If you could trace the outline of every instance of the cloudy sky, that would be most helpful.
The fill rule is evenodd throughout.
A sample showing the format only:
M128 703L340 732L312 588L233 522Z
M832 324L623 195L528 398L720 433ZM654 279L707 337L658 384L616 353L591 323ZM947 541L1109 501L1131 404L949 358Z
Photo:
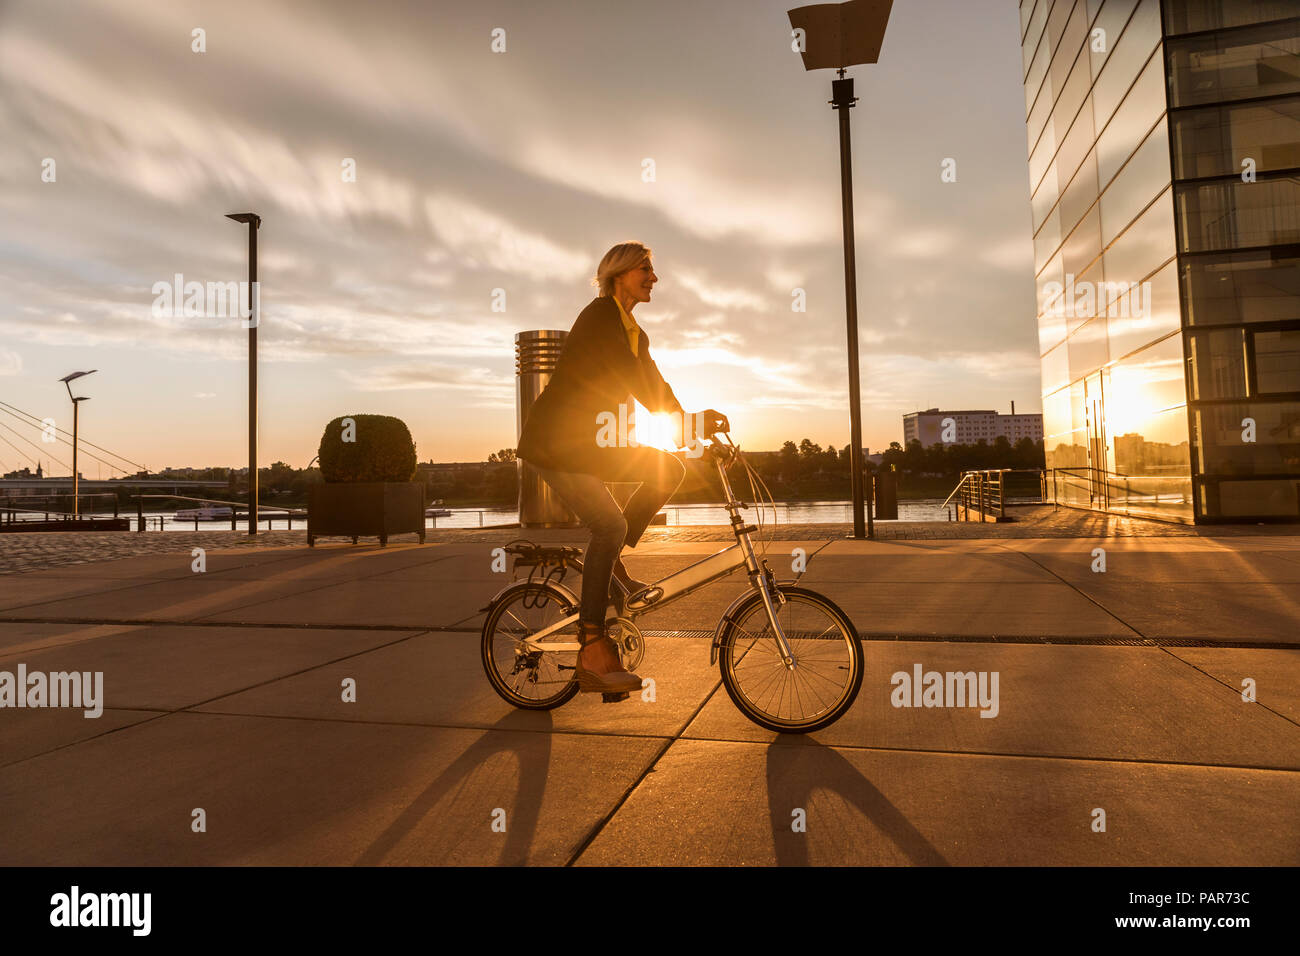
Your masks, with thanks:
M76 369L100 369L84 382L82 436L151 468L246 464L246 332L233 322L153 315L154 282L245 279L246 231L223 214L248 209L261 214L260 460L306 465L329 418L355 412L395 414L409 423L422 461L479 460L516 442L513 335L522 329L567 329L595 293L589 281L604 250L629 237L653 247L659 280L653 300L636 309L660 367L687 409L714 406L730 415L738 442L759 450L802 438L843 447L849 434L836 113L828 105L831 71L805 72L791 44L786 2L743 0L388 2L0 0L0 400L70 428L70 404L58 378ZM852 115L865 444L874 450L901 438L901 415L919 406L1040 410L1019 23L1013 0L896 0L879 65L854 68L859 102ZM0 427L0 467L21 467L39 452ZM791 312L792 289L806 290L807 312ZM956 159L957 182L941 182L941 162ZM506 310L493 312L493 289L505 289ZM344 182L343 160L355 160L356 182ZM195 28L203 28L206 52L193 52ZM495 29L504 30L505 52L492 51ZM52 158L56 181L41 179Z

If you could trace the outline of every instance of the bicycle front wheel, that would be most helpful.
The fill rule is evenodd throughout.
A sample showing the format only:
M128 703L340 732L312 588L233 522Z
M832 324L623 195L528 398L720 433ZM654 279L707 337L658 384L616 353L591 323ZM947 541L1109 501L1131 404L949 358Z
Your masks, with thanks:
M785 665L760 593L755 593L740 606L729 621L719 642L719 659L722 682L733 702L750 720L767 729L785 733L805 733L827 727L851 708L863 680L864 657L860 640L851 621L829 598L802 587L781 587L785 602L775 607L776 618L794 656L794 668Z
M482 661L488 678L497 694L517 708L536 710L553 709L572 699L580 690L573 676L577 652L534 650L525 643L526 638L576 613L577 609L556 589L537 583L520 583L505 590L490 607L483 625L481 647ZM577 640L577 626L574 622L549 639L553 642L573 642Z

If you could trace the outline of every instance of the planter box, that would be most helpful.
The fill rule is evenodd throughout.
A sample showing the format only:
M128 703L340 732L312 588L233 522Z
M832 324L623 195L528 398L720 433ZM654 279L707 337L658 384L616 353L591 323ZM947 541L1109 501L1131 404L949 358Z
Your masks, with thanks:
M378 536L381 546L385 546L390 535L404 533L417 533L421 544L425 542L424 485L418 482L376 483L317 483L310 486L308 525L308 545L314 546L316 538L322 536L350 536L355 544L360 536Z

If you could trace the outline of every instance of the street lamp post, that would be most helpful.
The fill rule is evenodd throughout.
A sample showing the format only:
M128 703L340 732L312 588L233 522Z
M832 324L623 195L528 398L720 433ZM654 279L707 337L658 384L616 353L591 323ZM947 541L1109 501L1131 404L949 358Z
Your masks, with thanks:
M248 224L248 309L249 313L248 372L248 446L249 468L248 505L248 535L256 535L258 515L257 428L257 329L260 318L260 295L257 289L257 231L260 227L261 217L253 213L226 214L229 219Z
M850 448L851 483L853 499L853 537L858 540L868 536L864 523L864 465L861 440L861 411L856 291L856 276L849 110L856 102L853 92L853 78L845 76L845 68L857 64L872 64L877 62L893 0L849 0L839 4L818 4L789 10L788 14L795 36L803 41L798 46L806 70L834 68L839 78L832 80L832 108L838 110L844 247L851 441ZM869 536L874 537L874 523Z
M98 370L91 370L72 373L58 380L64 383L73 404L74 419L72 463L73 497L73 515L74 519L79 516L79 487L78 462L79 402L90 399L86 397L74 397L71 392L70 381L93 373Z

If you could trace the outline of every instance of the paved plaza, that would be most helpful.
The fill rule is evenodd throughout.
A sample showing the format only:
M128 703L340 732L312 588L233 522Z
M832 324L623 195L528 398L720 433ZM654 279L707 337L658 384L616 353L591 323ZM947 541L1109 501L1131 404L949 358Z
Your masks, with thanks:
M308 549L302 531L0 535L0 672L103 672L103 716L70 709L0 709L0 863L79 865L366 864L1296 865L1300 863L1300 541L1282 527L1193 528L1039 508L1010 525L880 525L880 541L845 541L846 525L782 527L767 556L779 575L789 578L795 548L808 557L799 583L826 593L853 619L864 641L867 673L854 708L835 725L809 736L779 736L749 723L729 700L709 659L708 633L746 582L736 574L639 620L649 637L641 675L655 679L655 700L606 705L586 694L549 713L517 712L492 693L478 657L482 608L512 576L492 571L491 550L517 537L584 545L585 531L434 531L426 544L327 539ZM924 670L998 673L997 717L969 707L894 707L892 674ZM653 528L626 559L633 576L653 580L726 546L728 528ZM206 571L193 571L192 547L205 548ZM342 700L346 680L355 681L356 702Z

